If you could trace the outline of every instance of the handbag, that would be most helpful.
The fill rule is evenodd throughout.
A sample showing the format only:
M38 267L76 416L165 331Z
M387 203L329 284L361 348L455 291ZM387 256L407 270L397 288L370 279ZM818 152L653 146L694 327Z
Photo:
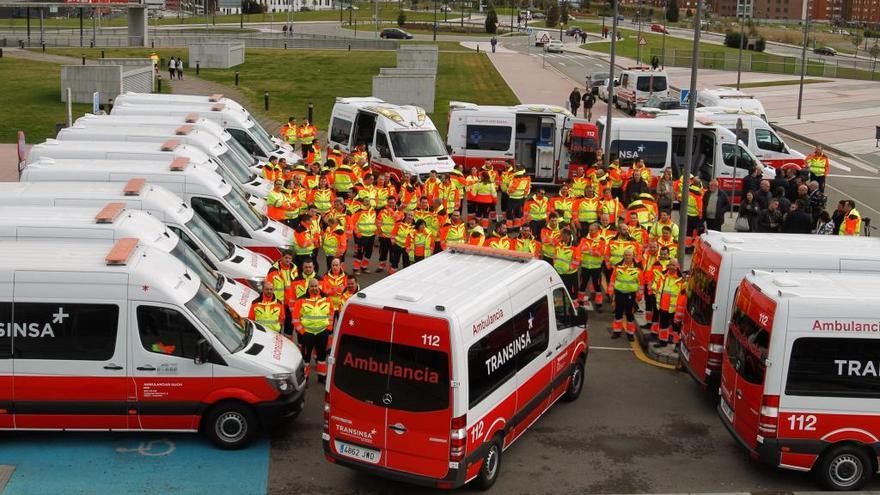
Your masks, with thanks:
M749 220L744 216L738 216L735 222L735 228L736 232L748 232L751 230Z

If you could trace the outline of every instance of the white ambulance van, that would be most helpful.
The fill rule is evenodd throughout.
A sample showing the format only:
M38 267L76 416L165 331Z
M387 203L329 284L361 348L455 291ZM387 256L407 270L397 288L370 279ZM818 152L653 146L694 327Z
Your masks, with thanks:
M564 108L552 105L532 104L509 106L491 106L455 101L449 103L447 143L451 148L453 160L464 167L466 172L475 167L481 167L486 160L496 163L509 163L523 166L535 183L560 183L570 178L573 168L593 166L599 146L596 126L584 119L579 119Z
M333 107L329 127L329 146L339 145L344 152L351 153L359 144L365 144L370 152L371 164L375 170L386 172L399 179L403 171L422 179L427 177L430 171L448 174L455 166L447 151L445 143L425 110L420 107L409 105L402 106L389 103L375 97L337 97Z
M346 303L338 320L326 388L323 441L325 455L329 462L412 483L451 489L476 479L483 488L492 485L500 472L502 453L558 399L575 400L581 393L588 350L586 312L576 313L560 278L549 264L521 254L487 248L456 245L362 290Z
M755 98L754 96L733 88L706 88L697 92L697 103L698 107L723 107L731 109L747 111L756 115L766 122L768 120L767 113L759 99Z
M183 263L242 317L247 319L252 301L261 295L247 285L236 281L215 271L192 249L158 219L143 211L125 209L124 203L109 203L102 208L90 207L0 206L0 241L42 239L49 242L68 240L79 240L114 241L128 237L138 238L142 244L170 254Z
M651 96L665 97L669 96L669 79L667 73L662 70L654 70L649 67L631 67L623 69L619 77L620 84L614 91L614 105L632 115L645 104Z
M606 150L610 155L611 160L618 159L622 165L629 165L638 160L644 160L654 177L661 175L664 168L671 167L674 177L680 177L685 167L687 121L685 116L680 119L634 119L622 118L612 119L610 150ZM701 118L694 123L694 152L691 173L707 183L712 179L718 179L720 188L729 193L733 185L739 192L743 177L760 162L748 148L738 143L733 132L710 120ZM599 117L597 121L600 137L600 142L604 143L605 117ZM738 203L740 194L731 199ZM736 155L736 173L733 167Z
M179 160L168 163L135 161L67 160L53 160L46 159L26 165L20 177L23 182L108 182L125 183L133 179L142 178L150 183L163 186L183 199L218 233L231 242L276 259L280 256L279 249L285 249L292 244L293 232L289 227L266 217L263 211L256 209L224 180L211 170Z
M198 164L216 172L251 203L256 206L268 195L268 183L262 180L255 180L254 173L248 168L234 172L213 159L198 146L186 144L176 137L172 139L156 137L153 141L139 142L128 142L126 133L111 133L107 139L92 140L105 134L104 132L61 133L68 137L64 139L49 139L32 147L28 155L28 161L33 162L44 158L59 159L80 159L121 162L137 160L141 161L152 160L166 163L176 159L185 159L194 164Z
M181 239L215 270L253 288L259 293L272 264L268 257L235 245L224 239L197 213L183 199L161 186L147 183L144 179L133 179L124 184L103 182L0 182L0 206L29 206L86 207L99 208L108 203L122 203L127 210L142 210L163 222L176 235Z
M74 121L74 127L79 126L90 128L96 127L101 128L129 127L135 125L142 129L151 128L176 129L182 126L191 126L195 130L202 131L214 135L236 155L238 160L244 161L258 175L261 171L261 165L258 159L242 147L240 143L228 132L221 126L215 122L201 117L191 118L187 115L183 118L170 116L157 116L97 115L88 113Z
M701 236L693 254L687 288L687 306L682 323L680 355L681 362L699 384L714 389L718 385L723 357L723 345L736 289L743 278L753 269L775 272L869 272L880 273L880 238L783 234L739 233L724 233L711 231Z
M281 420L296 417L302 409L306 384L301 355L293 341L239 316L176 259L166 253L139 244L137 239L124 238L115 243L22 241L0 243L0 400L4 405L0 418L0 430L45 430L202 432L222 449L245 448L258 432Z
M252 168L253 161L246 157L241 158L236 154L216 135L210 132L196 129L190 124L178 126L142 126L138 124L127 125L118 124L111 126L94 126L87 123L76 123L71 127L61 129L56 138L60 141L78 141L168 144L169 141L177 141L179 146L192 147L202 152L208 160L224 170L224 176L230 178L239 184L249 193L258 197L265 197L273 187ZM190 157L194 162L196 157Z
M781 468L813 473L826 490L860 490L878 470L878 446L880 435L880 314L880 279L874 274L776 274L754 271L743 280L736 295L725 345L719 416L732 435L756 459Z
M127 104L114 104L111 115L143 116L148 117L170 117L188 120L195 120L203 118L213 121L220 125L227 131L250 153L265 161L272 156L285 159L290 163L294 163L302 158L288 147L280 145L260 126L258 122L250 117L229 109L222 103L195 104L184 106L165 101L152 104L148 103L134 102Z
M799 169L804 167L804 155L796 150L790 148L768 123L750 110L720 107L704 107L698 109L696 114L703 120L716 122L732 132L736 132L737 121L742 120L744 133L740 138L763 164L779 169L794 168ZM674 118L679 119L687 117L687 110L668 110L642 109L640 116L655 118Z
M151 104L153 103L170 104L182 106L194 104L222 104L225 108L242 114L253 121L266 134L270 135L275 143L290 150L293 148L290 145L273 134L272 130L264 128L257 119L241 104L221 94L203 95L172 94L164 93L143 93L127 92L115 98L114 103L144 103Z

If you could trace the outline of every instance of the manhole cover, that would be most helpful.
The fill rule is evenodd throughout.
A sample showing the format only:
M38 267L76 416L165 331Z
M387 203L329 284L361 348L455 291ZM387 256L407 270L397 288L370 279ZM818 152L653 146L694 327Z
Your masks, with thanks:
M0 494L5 490L6 486L14 473L15 467L14 465L0 465Z

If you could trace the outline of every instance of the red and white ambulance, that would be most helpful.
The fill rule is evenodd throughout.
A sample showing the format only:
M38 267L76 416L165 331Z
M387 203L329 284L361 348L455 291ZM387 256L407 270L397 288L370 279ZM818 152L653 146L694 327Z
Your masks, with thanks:
M880 281L875 274L800 273L782 274L754 271L739 284L725 343L719 414L726 428L754 458L781 468L813 473L824 488L831 490L859 490L877 471L880 440Z
M549 264L512 252L472 246L453 246L363 290L345 304L337 325L327 381L323 437L324 453L330 462L421 485L452 489L475 479L483 487L491 486L498 477L502 453L558 399L575 400L582 391L588 347L585 312L577 313L559 277Z
M724 233L712 231L702 235L692 258L687 289L687 306L682 325L680 359L683 366L700 385L713 389L718 386L722 361L723 345L735 292L741 280L753 269L775 272L880 272L880 238L783 234Z

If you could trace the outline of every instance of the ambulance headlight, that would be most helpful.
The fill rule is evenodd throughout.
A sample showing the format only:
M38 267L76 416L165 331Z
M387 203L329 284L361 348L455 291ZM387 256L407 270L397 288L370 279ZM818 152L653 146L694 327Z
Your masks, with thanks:
M282 394L287 394L292 393L295 389L293 379L293 375L290 373L279 373L268 376L267 379L274 388Z

